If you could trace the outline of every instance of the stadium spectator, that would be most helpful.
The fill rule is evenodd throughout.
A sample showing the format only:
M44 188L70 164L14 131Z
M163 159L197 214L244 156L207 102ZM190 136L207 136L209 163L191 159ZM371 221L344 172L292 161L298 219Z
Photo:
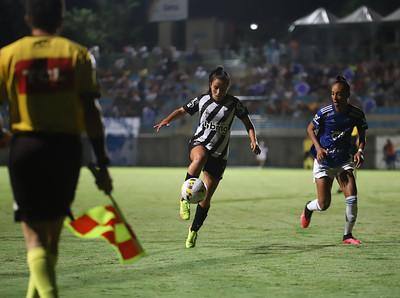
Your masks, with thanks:
M230 130L234 116L236 116L244 123L250 139L250 149L256 154L260 154L260 149L257 141L254 127L249 117L247 109L243 105L237 98L227 93L230 83L230 76L222 67L218 67L209 74L209 89L207 93L194 98L182 107L178 108L153 127L158 131L163 127L168 126L174 120L188 113L192 115L199 111L200 120L196 132L190 141L189 146L189 153L190 163L185 180L195 177L198 178L203 169L203 177L207 190L206 198L198 204L193 222L189 229L188 236L186 242L186 248L191 248L195 246L198 232L207 216L210 206L211 199L224 173L227 162ZM189 220L190 216L190 206L188 202L181 198L180 203L180 215L182 219Z
M107 169L108 159L104 143L104 133L99 110L95 98L99 96L98 85L94 78L93 61L87 49L67 39L57 36L62 20L64 5L63 0L27 0L26 5L26 19L31 28L32 36L25 37L1 49L0 64L0 94L9 100L11 129L13 134L10 147L9 168L10 179L15 201L15 220L21 223L27 250L27 258L30 274L27 297L58 297L55 268L58 254L58 243L65 215L70 214L70 207L73 200L80 170L82 150L80 136L85 127L94 149L99 168L98 187L108 193L112 191L112 183Z
M363 153L365 145L365 130L368 128L364 114L361 110L348 103L350 92L350 87L346 80L339 75L332 86L331 93L332 104L326 106L320 109L307 127L307 132L313 144L311 151L314 158L314 165L313 172L317 190L317 199L307 202L307 203L301 215L301 224L302 228L307 228L310 223L312 215L314 211L324 211L329 208L331 200L331 189L334 178L336 178L345 196L346 206L345 216L346 220L343 238L343 244L358 245L362 243L351 234L356 221L357 215L357 191L356 182L353 174L354 168L360 167L364 160ZM358 149L353 157L352 150L353 143L350 136L355 125L358 131Z
M385 161L387 169L395 169L396 157L396 153L395 148L393 144L390 139L387 139L386 143L383 148L384 161Z

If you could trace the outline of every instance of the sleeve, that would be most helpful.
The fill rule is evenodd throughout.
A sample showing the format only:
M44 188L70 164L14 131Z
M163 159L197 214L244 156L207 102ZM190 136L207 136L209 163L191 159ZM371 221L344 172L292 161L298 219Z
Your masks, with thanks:
M198 97L192 99L186 104L183 107L188 114L192 115L199 111L199 103L200 101Z
M1 53L0 51L0 104L7 98L6 85L6 76L4 70L2 58Z
M96 71L96 65L95 58L86 50L80 53L78 57L77 65L78 83L78 91L81 96L88 96L97 98L100 97L100 88L97 80Z
M323 119L323 115L320 109L315 115L313 118L312 122L314 125L315 129L319 129L322 123Z
M368 126L365 115L361 110L361 116L357 119L357 123L356 126L358 130L362 129L363 130L367 130L368 128Z
M242 119L249 115L248 109L246 108L240 100L237 100L236 106L235 109L235 116L236 116L240 119Z

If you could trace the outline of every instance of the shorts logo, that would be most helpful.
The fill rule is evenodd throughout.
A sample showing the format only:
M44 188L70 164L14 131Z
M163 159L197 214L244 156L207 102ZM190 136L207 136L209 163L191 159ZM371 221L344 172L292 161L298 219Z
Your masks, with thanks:
M228 130L228 127L226 126L221 125L211 122L205 121L202 126L204 127L202 128L213 130L218 132L224 135L227 134Z

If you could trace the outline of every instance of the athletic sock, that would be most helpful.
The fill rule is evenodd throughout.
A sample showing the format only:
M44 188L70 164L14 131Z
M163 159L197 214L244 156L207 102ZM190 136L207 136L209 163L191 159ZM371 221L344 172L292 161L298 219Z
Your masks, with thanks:
M39 294L35 286L35 284L31 273L30 275L28 285L28 289L27 291L26 298L40 298Z
M28 286L28 289L26 297L29 298L40 298L39 294L34 282L32 275L30 275ZM49 253L48 256L49 262L53 269L54 268L55 268L57 261L57 255ZM53 273L51 277L52 283L56 284L55 277L55 269L53 270L51 270L50 273Z
M30 272L30 277L32 278L34 286L36 289L40 297L58 297L56 284L55 277L55 271L54 267L51 263L49 255L43 247L35 247L37 248L30 249L27 254L28 264Z
M345 217L346 223L345 221L344 235L351 235L354 226L356 222L358 210L357 201L357 196L348 196L350 197L346 197L345 202L346 200L346 206Z
M309 202L306 206L306 208L310 211L321 211L321 209L318 203L318 200L316 199L314 200Z
M210 207L206 208L201 207L198 203L196 210L195 216L193 222L191 226L191 231L196 231L196 232L200 229L203 224L203 223L207 216L209 208Z
M198 178L199 176L200 175L195 176L197 175L192 175L188 173L186 175L185 181L191 178Z

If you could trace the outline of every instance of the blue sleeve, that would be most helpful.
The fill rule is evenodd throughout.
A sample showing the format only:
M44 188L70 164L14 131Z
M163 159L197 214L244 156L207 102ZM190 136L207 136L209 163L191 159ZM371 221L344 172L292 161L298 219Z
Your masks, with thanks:
M314 125L315 129L319 129L322 123L323 119L323 115L320 109L315 115L312 121L312 122Z
M186 104L183 107L188 114L192 115L199 111L199 98L197 97L193 99L192 99Z

